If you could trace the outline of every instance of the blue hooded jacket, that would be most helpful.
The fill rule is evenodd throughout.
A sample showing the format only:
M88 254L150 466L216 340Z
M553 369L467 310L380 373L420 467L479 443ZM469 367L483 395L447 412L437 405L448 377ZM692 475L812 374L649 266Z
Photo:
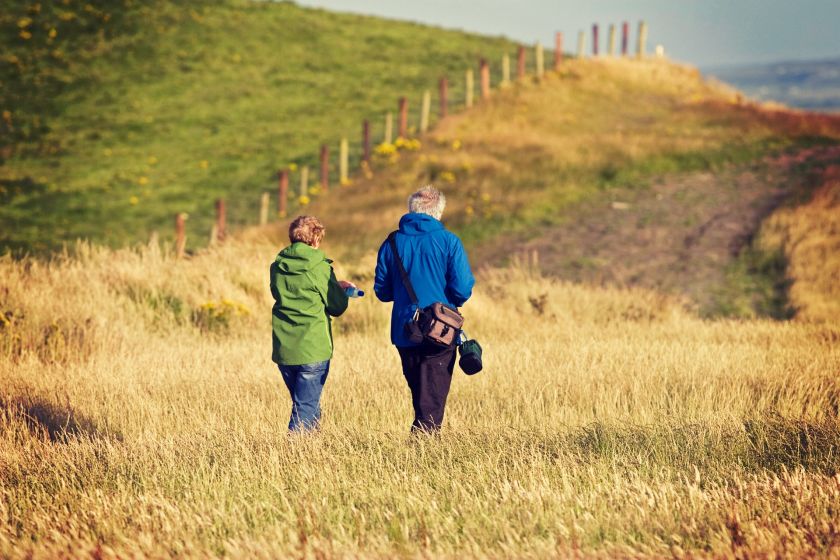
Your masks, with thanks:
M460 307L470 298L475 281L463 245L458 237L445 229L440 221L428 215L419 213L408 213L401 218L396 239L397 249L410 278L421 308L436 302L442 302L454 307ZM391 321L391 342L398 347L416 346L407 339L403 327L412 317L416 308L412 303L402 283L398 265L393 257L390 243L386 240L379 249L375 275L374 292L382 302L393 302Z

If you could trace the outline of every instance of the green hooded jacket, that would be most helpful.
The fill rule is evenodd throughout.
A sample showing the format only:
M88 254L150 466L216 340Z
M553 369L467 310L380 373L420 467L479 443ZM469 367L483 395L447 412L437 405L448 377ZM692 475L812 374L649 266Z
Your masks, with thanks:
M270 267L270 289L275 301L272 311L273 343L272 360L281 365L299 365L319 362L331 359L333 351L331 327L331 317L341 315L348 307L348 297L338 283L331 265L323 252L301 242L296 242L280 252Z

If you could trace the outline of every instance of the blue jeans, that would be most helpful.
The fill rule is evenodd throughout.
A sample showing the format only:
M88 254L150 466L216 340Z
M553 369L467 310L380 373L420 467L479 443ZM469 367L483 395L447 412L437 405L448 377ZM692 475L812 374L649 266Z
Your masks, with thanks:
M288 427L290 431L305 431L317 429L321 418L320 397L329 372L330 360L300 365L280 365L279 368L292 400L291 416Z

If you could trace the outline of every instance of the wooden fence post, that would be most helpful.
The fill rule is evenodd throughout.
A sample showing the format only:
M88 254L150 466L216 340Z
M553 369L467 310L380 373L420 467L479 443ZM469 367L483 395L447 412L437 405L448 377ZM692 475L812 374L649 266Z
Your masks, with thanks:
M466 107L470 109L473 105L474 89L474 78L472 69L468 69L466 72L466 76L465 78L466 82L465 103Z
M504 54L502 58L502 79L500 85L503 87L510 85L510 58L508 54Z
M289 176L289 172L286 168L278 172L278 214L280 218L284 218L287 216Z
M421 110L420 129L420 133L426 133L429 127L430 114L431 96L431 92L427 90L423 94Z
M370 128L368 120L364 120L362 130L362 162L369 164L370 162L371 151L370 138Z
M407 138L408 136L408 102L406 97L401 97L399 100L399 118L398 137Z
M584 58L585 54L585 34L583 31L579 31L578 37L577 54L577 58L580 59Z
M220 198L217 199L215 204L216 212L216 239L220 242L224 241L226 237L226 208L224 199Z
M186 237L185 222L187 218L187 214L183 213L178 213L175 217L175 250L176 258L183 258L185 253Z
M599 27L597 23L592 25L592 53L595 58L599 55Z
M300 169L300 191L299 193L300 197L308 197L309 168L308 166L302 166Z
M446 117L448 112L448 82L446 77L441 77L439 80L439 118L442 119Z
M521 80L525 78L526 70L526 51L524 46L519 46L518 50L517 59L517 79Z
M268 222L269 208L270 200L270 196L268 192L264 192L261 196L260 203L260 209L259 222L260 226L265 226Z
M329 147L324 143L321 147L320 156L320 183L321 189L326 193L329 189Z
M390 145L393 141L393 116L391 112L387 112L385 116L384 142L385 143Z
M348 183L349 145L347 138L342 138L340 142L340 150L339 173L340 186L344 186Z
M558 71L560 70L563 58L563 36L562 32L556 32L555 37L554 69Z
M608 43L608 52L607 54L611 57L615 56L616 38L616 29L614 24L610 24L609 28Z
M541 42L537 42L535 46L536 70L536 74L538 79L542 79L544 75L544 51Z
M638 58L643 58L646 54L647 27L646 21L640 21L639 26L638 41L638 45L637 54Z
M490 82L489 65L486 59L480 59L480 80L481 94L482 100L487 100L490 96Z
M629 35L629 25L627 21L622 22L622 32L621 55L626 57L628 53Z

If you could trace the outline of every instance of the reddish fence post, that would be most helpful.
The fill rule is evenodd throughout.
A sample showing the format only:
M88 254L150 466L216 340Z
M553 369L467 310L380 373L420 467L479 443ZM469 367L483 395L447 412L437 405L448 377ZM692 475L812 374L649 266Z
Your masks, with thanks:
M628 52L629 34L629 24L625 21L622 25L622 35L621 52L622 56L627 56Z
M517 79L524 79L525 75L525 57L526 55L524 46L520 46L518 50L517 63Z
M176 235L175 247L176 257L180 259L184 257L186 240L185 224L186 218L186 213L178 213L175 217L175 237Z
M398 136L400 137L407 138L408 134L408 103L406 97L401 97L399 100L399 123Z
M446 77L441 77L439 81L439 101L440 105L439 110L439 118L442 119L447 116L448 108L448 82Z
M599 52L599 27L597 23L592 25L592 35L593 33L592 39L593 43L592 44L592 50L593 56L598 56Z
M216 199L215 207L216 209L216 239L220 242L225 240L226 234L226 209L224 199Z
M321 188L325 193L329 188L329 151L328 146L325 144L321 146L320 157L320 182Z
M363 120L362 141L362 162L369 164L370 162L371 151L370 136L370 126L368 120Z
M283 169L278 172L278 214L281 218L285 218L287 214L287 204L289 180L289 173L287 169Z
M481 95L483 100L489 99L490 95L490 80L489 65L486 59L480 59L480 64Z
M563 47L563 35L561 32L557 32L555 36L555 46L554 65L554 69L559 71L562 63L563 55L562 49Z

